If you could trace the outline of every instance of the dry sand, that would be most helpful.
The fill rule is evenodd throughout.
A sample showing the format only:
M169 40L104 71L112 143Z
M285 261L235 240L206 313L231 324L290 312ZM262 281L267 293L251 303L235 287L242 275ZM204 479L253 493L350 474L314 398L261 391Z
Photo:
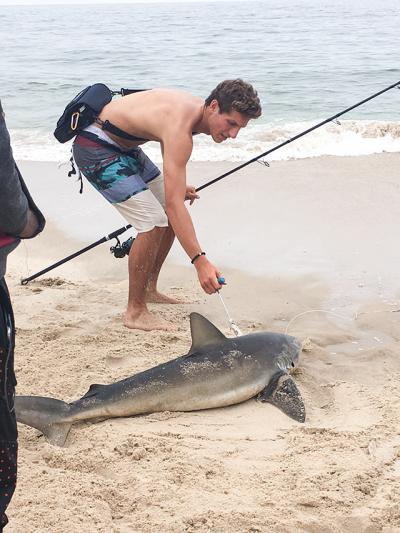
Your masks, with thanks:
M400 298L398 272L397 228L399 223L398 154L357 158L335 158L277 163L269 171L254 165L245 177L250 189L240 188L244 180L218 185L220 197L203 195L197 216L203 242L213 249L212 259L222 266L229 284L223 291L227 305L244 333L264 329L294 334L305 343L295 378L305 400L307 423L297 424L272 406L251 401L228 408L190 413L166 413L74 425L64 448L51 447L36 430L20 425L19 481L9 512L9 533L48 532L308 532L400 532ZM70 402L84 394L92 383L110 383L187 352L190 344L188 313L201 311L229 336L226 318L217 296L208 297L199 289L192 269L181 264L179 252L175 250L163 273L160 286L168 293L183 298L184 304L151 308L177 325L175 333L127 331L120 322L127 295L126 260L113 259L103 245L23 288L18 280L84 245L66 236L51 218L43 236L21 246L10 258L8 280L13 299L17 325L16 368L19 394L50 395ZM240 227L252 225L258 244L255 250L253 238L225 239L219 233L238 218ZM24 163L24 175L37 177L31 187L39 193L45 189L40 180L54 172L54 166ZM231 254L246 257L250 268L229 269ZM210 174L210 166L193 165L192 170L199 180ZM263 261L263 271L251 271L252 265ZM35 195L41 206L51 200ZM259 241L260 225L267 236ZM217 165L216 174L230 166ZM215 212L219 204L226 212Z

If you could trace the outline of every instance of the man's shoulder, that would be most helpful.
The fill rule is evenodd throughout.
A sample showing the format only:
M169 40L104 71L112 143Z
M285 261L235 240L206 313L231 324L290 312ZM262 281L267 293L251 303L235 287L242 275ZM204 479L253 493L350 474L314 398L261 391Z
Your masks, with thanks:
M165 93L166 99L162 107L170 129L175 130L180 130L183 134L184 132L191 134L193 130L193 126L199 119L204 101L200 98L184 91L172 90Z
M204 100L198 96L186 91L177 89L169 88L156 88L145 92L147 92L148 99L153 99L159 102L169 103L183 108L189 108L203 102Z

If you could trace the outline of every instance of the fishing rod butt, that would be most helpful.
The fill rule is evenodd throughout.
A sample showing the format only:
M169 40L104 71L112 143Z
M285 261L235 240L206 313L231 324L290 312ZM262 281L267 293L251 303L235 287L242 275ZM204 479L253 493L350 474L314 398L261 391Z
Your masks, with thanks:
M28 277L21 279L20 284L24 286L38 277L77 257L99 245L108 241L112 239L116 238L119 243L118 236L126 231L132 227L132 224L128 224L103 237L91 244L66 257L62 259L42 270ZM135 239L131 238L131 245L134 240Z

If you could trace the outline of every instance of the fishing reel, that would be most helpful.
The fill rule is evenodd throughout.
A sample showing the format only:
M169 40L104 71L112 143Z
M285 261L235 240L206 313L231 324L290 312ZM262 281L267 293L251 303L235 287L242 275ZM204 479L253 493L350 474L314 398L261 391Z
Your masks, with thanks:
M116 258L122 258L126 256L127 255L129 255L132 244L133 244L134 238L132 237L122 243L119 240L117 236L116 238L117 244L114 246L110 247L110 251L114 256Z

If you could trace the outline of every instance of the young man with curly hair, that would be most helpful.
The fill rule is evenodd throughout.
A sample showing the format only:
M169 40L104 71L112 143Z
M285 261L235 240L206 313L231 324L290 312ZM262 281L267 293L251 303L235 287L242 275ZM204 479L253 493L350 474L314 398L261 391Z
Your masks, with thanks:
M240 79L222 81L206 100L183 91L159 89L138 92L113 101L104 107L95 123L86 128L76 137L73 150L75 160L82 173L92 184L122 215L138 232L129 256L129 298L124 323L127 327L146 330L169 329L173 326L148 311L147 303L177 303L174 299L157 292L158 275L176 236L196 269L201 286L208 295L220 289L218 268L209 261L197 238L191 217L184 203L188 199L191 205L197 197L195 188L186 184L186 167L193 149L192 135L202 133L210 136L218 144L230 138L234 139L242 128L246 127L250 119L258 118L261 114L260 102L256 92L251 85ZM148 141L160 142L163 160L163 175L138 146ZM114 126L131 136L129 140L104 129L105 124Z

